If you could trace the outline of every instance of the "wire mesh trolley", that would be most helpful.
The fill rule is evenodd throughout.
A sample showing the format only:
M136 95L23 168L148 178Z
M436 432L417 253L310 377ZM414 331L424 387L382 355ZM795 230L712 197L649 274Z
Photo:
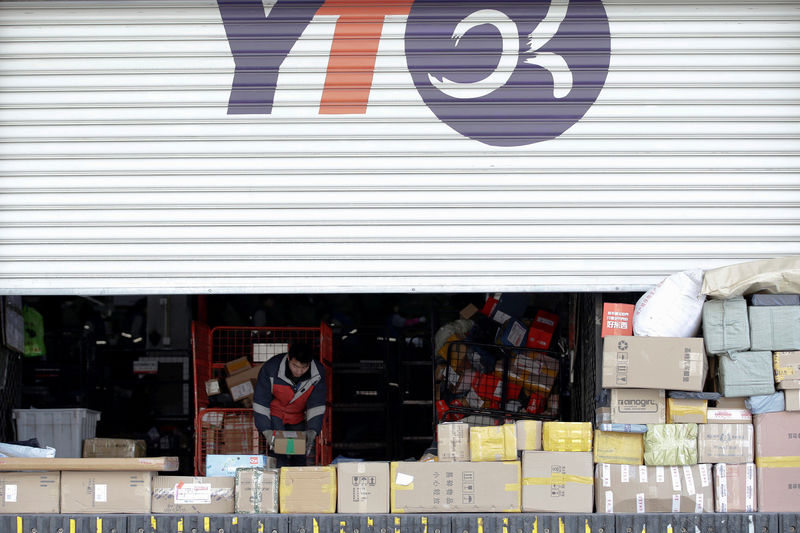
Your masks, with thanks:
M216 327L212 329L198 321L192 323L195 417L195 475L205 475L205 459L208 454L240 454L245 455L266 453L266 441L258 433L254 424L252 408L224 408L210 407L204 383L213 378L224 378L225 363L245 356L252 362L262 361L271 354L285 353L292 343L301 342L307 343L313 347L326 373L327 396L322 431L317 440L315 455L317 464L329 464L332 458L331 436L332 344L332 333L329 326L322 324L318 327Z

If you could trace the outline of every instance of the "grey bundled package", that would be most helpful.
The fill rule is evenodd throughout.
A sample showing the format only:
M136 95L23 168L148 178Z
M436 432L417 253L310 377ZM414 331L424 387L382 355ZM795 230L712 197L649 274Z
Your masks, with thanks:
M248 467L246 468L237 468L235 472L235 483L234 500L236 513L279 513L279 470L256 467Z
M751 346L754 351L768 350L773 351L783 351L800 350L800 306L750 306L749 311Z
M741 297L727 299L715 300L708 300L704 302L702 316L703 335L706 349L710 354L721 354L736 351L749 350L751 344L750 331L746 301Z
M721 392L726 397L745 397L771 394L775 393L772 363L772 352L766 351L753 351L724 355L719 357L718 373Z

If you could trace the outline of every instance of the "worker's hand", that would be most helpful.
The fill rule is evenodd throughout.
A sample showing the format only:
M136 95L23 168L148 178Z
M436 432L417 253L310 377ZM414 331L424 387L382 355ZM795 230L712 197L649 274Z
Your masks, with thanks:
M275 437L275 433L273 430L266 438L269 451L273 451L274 449Z
M312 430L306 430L306 457L310 454L314 446L316 437L317 435L316 431Z

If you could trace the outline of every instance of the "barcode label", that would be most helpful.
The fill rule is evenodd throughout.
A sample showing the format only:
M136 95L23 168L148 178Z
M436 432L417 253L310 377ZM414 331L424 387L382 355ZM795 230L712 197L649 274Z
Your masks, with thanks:
M643 465L639 465L639 482L644 484L648 483L648 479L647 466Z
M683 470L686 487L687 493L689 496L693 496L696 493L691 466L683 466Z
M624 483L629 483L630 481L630 473L628 465L620 465L621 467L621 482Z
M605 491L605 512L608 513L613 513L613 492L611 491Z
M699 464L699 470L701 482L701 487L708 487L710 484L710 466L706 464Z
M695 512L696 513L701 513L703 512L704 504L704 494L700 493L698 493L696 497Z
M675 466L670 467L673 489L676 493L681 491L681 484L679 468Z
M681 511L680 510L681 496L680 494L673 494L672 499L672 512L676 513Z
M656 469L656 479L657 483L664 483L665 479L665 474L664 467L662 466L657 466Z
M610 471L610 464L602 464L602 479L603 487L608 488L611 486Z
M642 493L637 493L636 496L636 512L639 513L645 513L645 495Z

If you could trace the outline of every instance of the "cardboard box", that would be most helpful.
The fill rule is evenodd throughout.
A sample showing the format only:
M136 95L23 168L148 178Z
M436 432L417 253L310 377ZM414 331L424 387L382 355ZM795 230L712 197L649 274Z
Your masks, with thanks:
M588 452L564 452L524 451L522 457L522 512L569 512L592 513L593 480L592 475L592 454Z
M656 466L693 465L697 463L697 424L654 424L649 426L644 438L645 447L644 460L646 465Z
M113 471L96 471L92 472L76 471L63 471L61 475L61 488L60 501L61 513L69 514L98 513L151 513L152 482L153 472Z
M784 390L785 402L785 411L800 411L800 389L796 389L792 390Z
M459 314L460 318L468 320L471 319L475 315L481 311L473 304L469 304L461 310Z
M480 426L470 427L470 437L469 437L471 461L514 461L517 457L516 430L515 425L513 423L500 426Z
M546 451L592 452L592 426L590 422L543 422L543 427L542 448Z
M779 351L773 353L773 362L775 382L779 383L785 380L800 380L800 351Z
M595 426L598 427L602 424L611 424L611 407L596 407L595 422Z
M667 398L667 418L666 423L686 423L707 424L707 417L708 401L703 399Z
M527 332L527 338L524 345L531 348L547 350L550 346L551 340L557 326L559 319L559 315L540 310L539 309L530 327Z
M209 380L205 382L206 395L210 397L216 395L221 394L222 390L220 381L217 377Z
M253 513L258 514L279 512L279 471L275 469L255 468L238 468L235 472L234 508L236 513Z
M439 461L456 461L461 462L470 460L470 429L468 424L455 422L438 424L437 429L437 450Z
M305 455L306 451L306 433L301 431L275 431L274 450L276 454L287 455Z
M265 455L228 455L210 454L206 456L206 477L235 477L236 470L240 468L276 468L276 458Z
M781 382L777 384L777 388L781 390L796 390L800 389L800 380L792 380L786 379Z
M82 458L121 458L142 457L146 456L146 444L144 440L104 438L88 438L83 440L83 447Z
M734 464L723 464L714 464L715 506L715 512L757 512L756 501L756 468L754 463Z
M635 336L609 336L604 339L602 379L602 388L631 388L664 389L699 392L703 390L708 366L702 338L639 337Z
M533 451L542 450L542 422L534 420L516 420L516 434L517 450L526 450Z
M704 464L688 466L642 466L598 464L595 469L595 493L596 513L690 513L713 512L714 504L711 465Z
M520 512L520 486L521 466L519 461L482 463L474 462L392 462L390 467L391 495L391 513L462 512Z
M661 389L611 389L610 398L611 423L634 424L665 423L666 413L665 391Z
M758 506L759 512L796 512L800 507L800 412L783 412L759 414L754 417L756 452Z
M234 512L239 513L253 513L257 514L278 512L278 470L271 468L237 468L234 480Z
M633 335L633 314L636 307L632 304L608 303L603 303L603 323L601 333L601 338L612 335L623 336L629 336Z
M709 408L708 408L706 417L709 424L729 423L742 424L752 424L752 415L750 411L746 409Z
M644 451L643 434L637 433L605 432L606 431L595 430L594 437L594 463L622 464L639 465L644 464L643 455Z
M226 384L231 395L234 401L239 401L247 398L252 399L254 392L257 379L263 363L255 366L244 369L226 378Z
M337 493L336 466L307 466L305 467L281 467L280 472L280 487L279 491L280 507L280 513L304 514L325 513L336 513Z
M217 513L221 514L234 512L235 506L234 500L235 478L227 477L157 476L153 479L152 513L167 513L172 514L195 513L210 514Z
M338 513L359 514L369 513L380 514L389 513L390 508L389 499L390 492L389 467L389 462L342 462L337 465L338 499Z
M752 424L700 424L698 428L698 463L716 463L739 464L753 462L754 454L754 433Z
M722 397L717 399L713 407L719 409L746 409L746 398L742 397L732 397L730 398Z
M0 513L6 514L19 513L55 514L60 512L60 471L52 472L0 472Z
M246 357L241 357L225 363L225 369L228 376L232 376L240 372L248 370L251 366L249 359Z

